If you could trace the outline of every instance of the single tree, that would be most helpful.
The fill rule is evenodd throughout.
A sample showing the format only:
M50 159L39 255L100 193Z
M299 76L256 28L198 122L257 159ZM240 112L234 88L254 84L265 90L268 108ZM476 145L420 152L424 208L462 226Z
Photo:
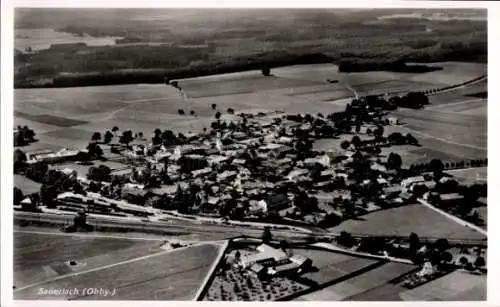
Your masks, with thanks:
M269 67L263 67L261 70L262 75L267 76L265 77L270 76L270 71L271 71Z
M218 112L215 114L215 118L218 120L221 118L221 114L222 113Z
M120 129L116 126L114 126L111 131L116 135L116 134L119 130Z
M162 133L161 129L157 128L154 130L154 136L156 137L160 137Z
M97 142L101 140L101 134L98 132L94 132L91 139L92 141Z
M265 244L269 244L271 242L272 238L271 228L268 226L266 226L262 234L262 242Z
M113 133L108 130L108 132L107 130L104 136L104 143L108 144L112 141L113 137Z
M408 133L407 135L406 133L406 140L407 144L412 145L417 145L419 144L418 141L412 134Z
M360 146L362 142L361 141L360 137L356 135L354 137L353 135L351 142L354 145L352 146L358 147Z
M378 137L382 137L384 133L384 128L382 126L378 126L374 131L374 135Z
M89 143L87 147L88 155L91 159L98 159L102 157L103 153L102 148L101 150L100 146L95 143Z
M227 113L233 115L235 113L234 109L230 108L228 108L227 111Z
M443 238L441 238L437 240L436 241L434 244L437 250L441 252L443 252L449 248L450 246L450 245L447 239Z
M439 159L432 159L429 164L429 170L433 172L435 177L439 177L442 173L444 169L444 165L442 161Z
M420 248L421 242L420 244L420 240L417 234L413 232L412 232L409 237L409 240L410 250L416 251Z
M123 144L128 145L133 139L133 135L131 130L127 130L123 132L121 137L120 138L119 142Z
M401 168L402 164L402 159L400 155L396 153L390 153L388 158L387 161L387 167L390 169L398 170Z
M20 204L24 197L23 193L20 188L14 187L13 190L13 199L14 205L18 205Z
M212 105L211 103L211 108L214 110L216 110L217 105L214 103Z
M191 116L194 116L195 115L195 111L193 110L191 110L190 113Z
M355 130L358 134L361 130L361 125L357 124L355 127Z
M459 261L460 265L465 266L467 266L468 263L469 265L469 263L468 259L464 256L463 256L461 257L460 257Z
M18 149L17 148L14 152L13 163L14 169L14 171L16 174L19 170L23 169L26 163L27 159L26 155L22 150Z
M178 114L181 115L185 115L185 111L182 109L178 109Z
M485 260L482 256L478 256L475 261L474 264L475 267L481 268L485 266L486 264Z

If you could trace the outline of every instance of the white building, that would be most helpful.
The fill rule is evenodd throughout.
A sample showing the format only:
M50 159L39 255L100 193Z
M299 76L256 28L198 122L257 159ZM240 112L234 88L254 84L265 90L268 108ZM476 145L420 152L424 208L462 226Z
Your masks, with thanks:
M405 179L401 181L401 185L405 188L407 188L411 185L418 183L425 182L425 180L423 176L417 176L413 177L410 177Z
M54 152L48 149L34 152L30 152L26 154L27 159L27 163L33 163L42 162L53 163L62 161L76 157L81 150L72 149L68 148L64 148L57 152Z

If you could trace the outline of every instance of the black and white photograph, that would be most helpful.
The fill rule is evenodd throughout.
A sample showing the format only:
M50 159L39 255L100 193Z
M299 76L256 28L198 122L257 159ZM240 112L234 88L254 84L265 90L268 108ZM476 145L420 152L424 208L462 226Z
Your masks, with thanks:
M13 144L1 153L13 156L12 203L1 204L12 208L12 235L12 284L8 283L14 301L207 301L296 302L371 301L486 301L488 269L488 17L488 8L445 8L370 7L358 8L134 8L18 7L13 10L13 65L12 116L8 133L13 129Z

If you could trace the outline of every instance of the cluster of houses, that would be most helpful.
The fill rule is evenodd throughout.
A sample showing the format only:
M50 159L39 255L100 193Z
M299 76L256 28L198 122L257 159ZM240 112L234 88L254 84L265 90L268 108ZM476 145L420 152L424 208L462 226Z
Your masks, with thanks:
M195 195L191 195L189 209L182 212L215 216L223 215L240 219L273 216L301 222L317 224L333 213L338 216L338 221L353 215L343 208L348 203L352 203L355 214L379 209L381 203L390 206L415 201L414 188L421 184L432 190L436 183L431 177L419 176L401 179L394 169L389 169L379 156L352 150L337 149L321 152L299 146L304 139L310 140L321 134L327 124L334 130L333 122L309 115L309 120L291 118L287 115L275 114L257 117L240 114L236 124L197 134L187 134L182 145L169 146L137 142L127 146L118 146L120 155L137 162L126 171L121 172L122 179L118 185L108 182L98 182L106 190L106 196L141 206L154 206L159 202L164 202L156 208L175 210L179 207L169 207L167 203L179 194L194 191ZM78 160L81 150L63 149L57 152L45 151L27 153L27 163L43 162L54 163ZM365 158L369 163L369 174L362 174L365 179L354 178L353 162ZM354 192L370 187L377 191L374 197ZM455 201L462 196L458 195L441 195L441 201ZM91 182L84 176L77 179L87 187ZM231 207L228 211L220 210L229 203ZM305 193L307 197L298 197L298 193ZM309 202L314 203L309 211Z

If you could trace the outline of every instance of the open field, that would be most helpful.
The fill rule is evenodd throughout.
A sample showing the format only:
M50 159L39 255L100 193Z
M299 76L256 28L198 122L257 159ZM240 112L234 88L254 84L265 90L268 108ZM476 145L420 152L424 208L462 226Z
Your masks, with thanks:
M80 235L69 236L53 235L49 233L42 233L34 229L32 233L14 232L14 285L18 288L53 277L83 269L87 269L141 256L160 251L159 242L109 238L78 236ZM64 263L70 260L75 260L86 264L82 267L70 267Z
M487 117L487 103L486 99L470 98L472 99L468 99L453 103L441 104L433 106L427 107L426 110L431 110L440 112L455 113L463 114L468 115L477 115Z
M34 193L39 193L41 185L41 184L34 181L24 176L15 174L14 177L14 186L18 188L26 195Z
M483 235L468 228L460 225L435 212L430 209L418 204L384 210L361 216L356 220L348 220L328 230L335 232L346 231L355 234L369 234L389 236L393 235L400 236L407 236L413 231L421 237L457 239L486 239Z
M402 93L412 91L416 91L429 89L434 87L443 86L442 84L438 84L418 81L420 82L402 79L396 79L394 80L386 80L388 81L370 83L355 85L351 86L361 95L372 95L388 93Z
M477 97L479 94L487 92L487 80L483 80L470 84L448 91L446 91L431 95L429 99L431 105L436 105L452 103L459 101L468 100L481 97Z
M57 112L68 116L92 114L115 110L128 104L139 101L161 98L178 98L179 94L177 90L172 87L163 85L152 86L137 84L138 85L84 87L78 88L42 89L30 89L16 90L14 94L15 104L15 109L30 114L39 114L39 109L45 110L51 114L51 112ZM35 108L34 113L29 112Z
M460 169L447 171L450 175L454 176L457 180L468 184L471 184L479 182L484 182L484 184L487 180L487 167L477 167L479 168L474 168Z
M323 284L341 277L347 274L349 274L371 265L377 262L376 260L362 258L326 251L310 249L298 249L293 252L309 258L312 260L314 266L317 270L303 274L302 277L313 281L319 284Z
M85 147L94 131L104 132L117 125L121 130L130 129L134 132L142 132L148 137L155 128L168 129L180 132L198 131L205 127L209 127L214 118L215 111L209 106L213 103L217 104L217 110L224 114L229 107L236 111L254 109L266 109L297 113L307 112L314 114L319 112L326 114L343 110L352 92L346 87L351 86L370 91L374 89L384 92L390 88L403 87L413 90L422 81L411 81L415 74L387 72L338 73L338 67L330 64L317 64L285 67L273 70L273 77L263 77L258 71L254 71L181 80L180 84L189 99L184 99L179 91L171 86L139 84L135 85L48 89L20 89L15 91L15 110L18 112L14 124L27 125L34 129L40 142L31 144L24 150L69 147ZM454 113L447 117L461 116L454 120L463 124L464 119L477 121L482 119L485 112L479 102L453 106ZM444 70L422 74L421 76L435 74L454 74L459 67L464 66L460 63L447 63ZM468 72L481 71L480 64L466 65ZM191 110L195 111L196 116L181 116L177 114L177 109L183 109L188 115ZM342 82L335 84L325 83L325 78L337 78ZM418 119L413 119L415 128L428 127L424 121L419 127ZM483 138L477 138L472 134L471 139L480 143ZM420 114L416 117L428 119L428 114ZM460 97L465 97L450 92L445 94ZM442 130L449 131L448 126L442 126ZM437 95L430 100L440 100ZM410 115L400 115L406 118Z
M473 79L479 76L487 74L487 64L483 63L454 62L453 62L439 62L435 63L426 63L426 65L439 67L443 67L443 70L417 75L407 79L417 82L421 81L439 84L454 85Z
M324 289L302 296L300 300L313 301L336 301L349 300L356 295L370 290L387 283L391 280L403 275L416 268L415 266L406 264L396 263L388 263L364 273L328 287Z
M260 91L270 90L284 88L294 88L303 86L314 85L317 83L313 81L291 79L273 76L267 77L261 75L245 78L241 78L236 80L210 81L200 79L196 80L180 80L179 85L189 98L207 97L214 96L222 96L234 94L249 93Z
M430 282L414 289L405 291L400 294L401 298L406 301L412 301L416 300L421 301L440 301L444 300L449 301L477 301L486 300L486 275L477 275L464 271L459 270Z
M192 299L214 259L217 253L217 246L209 244L170 251L159 252L142 257L136 257L128 261L118 262L113 258L114 264L88 271L83 271L57 279L50 280L38 286L46 288L76 288L80 289L96 287L96 279L100 287L112 290L116 288L116 295L106 297L89 295L85 296L81 294L77 295L57 296L42 296L37 295L39 287L32 287L16 292L15 297L26 299L86 299L139 300L159 300L163 299L174 300L188 300Z

